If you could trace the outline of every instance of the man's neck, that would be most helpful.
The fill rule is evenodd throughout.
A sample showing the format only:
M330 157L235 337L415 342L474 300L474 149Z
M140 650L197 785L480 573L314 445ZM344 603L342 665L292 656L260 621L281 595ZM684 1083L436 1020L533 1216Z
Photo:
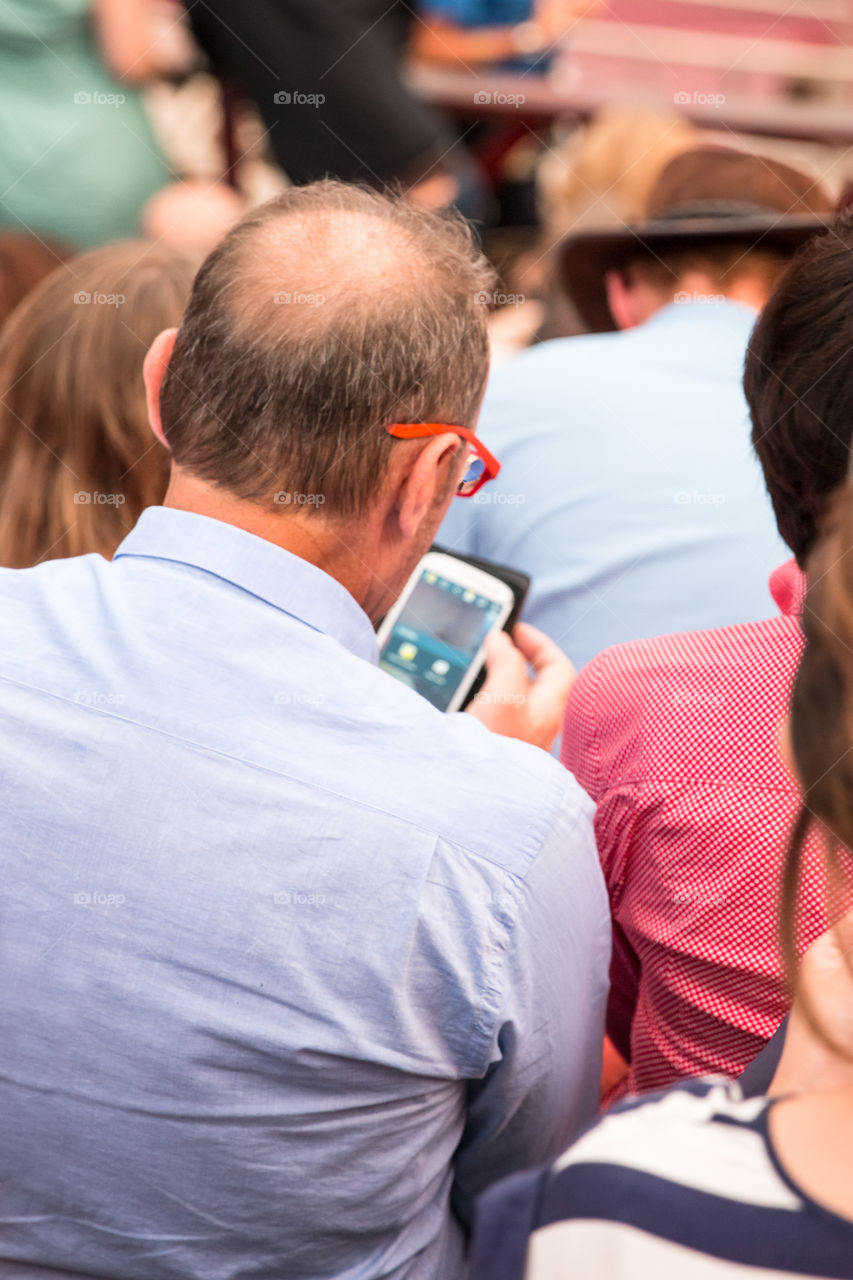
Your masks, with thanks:
M315 511L283 506L282 512L271 511L258 503L242 499L174 468L163 506L202 515L232 525L267 541L314 565L341 583L363 609L368 605L373 574L369 566L373 558L367 549L351 538L346 539ZM350 535L354 526L348 526L346 533Z
M679 287L669 301L687 301L693 299L703 302L719 299L736 302L748 306L756 311L760 311L767 300L767 291L764 282L755 277L746 275L737 277L729 282L725 287L717 285L704 272L688 272L679 280Z

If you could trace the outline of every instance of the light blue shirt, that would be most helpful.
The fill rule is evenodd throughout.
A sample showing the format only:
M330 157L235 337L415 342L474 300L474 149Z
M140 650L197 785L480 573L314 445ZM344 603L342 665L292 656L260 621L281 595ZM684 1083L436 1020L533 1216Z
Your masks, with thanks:
M625 331L547 341L493 371L477 432L502 463L501 476L471 499L454 502L437 539L451 549L479 555L527 572L533 580L524 617L554 639L580 667L609 645L655 635L760 620L776 612L767 585L770 572L791 554L778 535L759 464L751 448L748 412L740 384L746 346L757 313L741 303L669 304L640 327Z
M35 1274L137 1280L378 1280L382 1277L452 1280L463 1275L464 1232L476 1193L503 1174L556 1155L596 1108L610 939L608 908L591 829L591 804L571 776L540 750L493 736L468 715L446 716L379 669L372 625L347 591L323 571L240 529L184 511L147 510L110 563L95 555L0 574L0 811L4 882L0 918L0 1261L44 1267Z

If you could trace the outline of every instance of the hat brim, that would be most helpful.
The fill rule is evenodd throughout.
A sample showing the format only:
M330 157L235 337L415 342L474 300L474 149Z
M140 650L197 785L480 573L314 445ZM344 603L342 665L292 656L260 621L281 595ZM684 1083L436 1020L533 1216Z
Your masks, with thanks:
M623 268L633 258L681 247L690 242L726 242L749 241L751 247L792 253L813 236L829 228L830 221L809 215L769 215L758 215L651 221L638 225L573 233L565 237L558 251L558 268L562 286L572 300L589 331L604 332L617 328L608 307L605 285L606 272Z

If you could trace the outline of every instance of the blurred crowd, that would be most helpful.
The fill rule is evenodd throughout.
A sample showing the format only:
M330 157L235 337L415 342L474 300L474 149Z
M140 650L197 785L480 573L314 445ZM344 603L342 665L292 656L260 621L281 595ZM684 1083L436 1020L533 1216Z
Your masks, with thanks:
M848 481L853 401L853 235L847 150L837 142L751 136L644 97L549 115L451 109L417 89L419 68L463 75L476 103L505 105L494 84L554 89L552 66L601 7L597 0L203 0L2 0L0 22L0 825L3 862L0 1093L0 1277L221 1280L555 1280L559 1277L853 1277L853 492ZM375 630L433 544L531 578L521 623L487 640L485 683L465 713L445 715L378 667Z

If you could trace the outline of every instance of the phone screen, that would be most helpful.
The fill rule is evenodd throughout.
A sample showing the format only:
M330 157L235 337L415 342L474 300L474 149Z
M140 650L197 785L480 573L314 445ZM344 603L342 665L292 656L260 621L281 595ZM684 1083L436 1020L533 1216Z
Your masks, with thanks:
M382 669L407 683L440 710L446 710L489 631L501 614L503 604L427 568L421 575L404 605L380 653L379 664Z

